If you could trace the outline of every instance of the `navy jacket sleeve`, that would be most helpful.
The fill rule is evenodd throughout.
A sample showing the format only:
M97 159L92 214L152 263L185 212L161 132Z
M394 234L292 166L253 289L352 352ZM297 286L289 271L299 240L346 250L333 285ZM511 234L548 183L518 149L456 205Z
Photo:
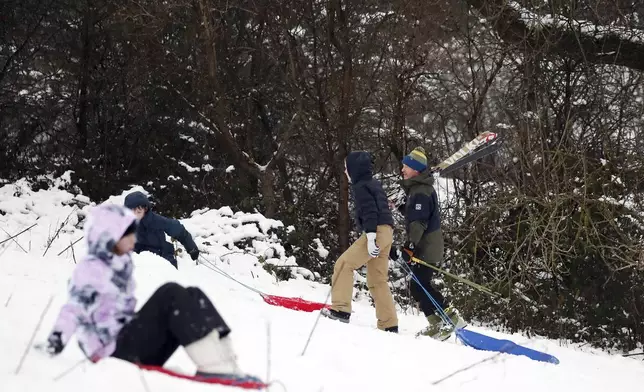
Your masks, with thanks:
M357 214L361 223L361 226L364 231L368 233L377 231L378 219L378 207L375 198L368 188L364 183L355 187L355 198L357 210Z
M197 248L197 247L191 235L179 221L175 219L172 219L161 216L158 217L160 221L159 227L162 227L165 233L172 237L176 239L183 245L185 249L189 252Z
M417 245L420 241L427 228L433 211L435 207L432 197L422 193L418 193L410 196L407 206L407 214L406 219L409 224L408 235L408 240Z

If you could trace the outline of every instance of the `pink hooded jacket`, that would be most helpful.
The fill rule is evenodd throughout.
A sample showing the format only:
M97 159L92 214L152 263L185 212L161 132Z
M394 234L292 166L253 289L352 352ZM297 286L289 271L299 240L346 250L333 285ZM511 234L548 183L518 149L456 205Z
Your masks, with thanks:
M117 256L112 251L129 226L136 222L134 214L128 209L117 205L103 204L92 209L85 225L85 237L89 252L76 267L68 284L69 296L68 302L61 309L52 332L59 332L64 346L76 332L79 344L86 356L93 361L110 356L116 348L116 339L122 327L130 321L135 313L136 300L134 296L135 283L132 276L133 266L130 254Z

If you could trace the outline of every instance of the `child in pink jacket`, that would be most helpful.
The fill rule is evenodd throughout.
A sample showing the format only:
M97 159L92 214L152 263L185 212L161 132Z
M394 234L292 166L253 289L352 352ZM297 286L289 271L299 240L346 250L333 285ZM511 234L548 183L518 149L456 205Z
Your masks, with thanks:
M69 300L62 308L44 348L51 355L58 355L75 332L80 346L87 357L94 362L110 356L137 364L162 366L181 344L197 366L197 376L223 378L241 382L261 382L258 378L240 373L229 337L230 329L205 294L196 287L185 288L175 283L168 283L161 286L137 312L135 308L137 301L134 295L135 286L131 256L136 240L136 218L130 210L120 206L103 204L93 209L86 225L85 236L89 252L76 267L69 282Z

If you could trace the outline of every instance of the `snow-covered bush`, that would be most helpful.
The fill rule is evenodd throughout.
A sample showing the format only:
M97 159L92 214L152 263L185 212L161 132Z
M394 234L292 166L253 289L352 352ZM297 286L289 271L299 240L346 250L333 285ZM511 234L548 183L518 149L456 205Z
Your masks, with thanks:
M205 257L211 254L220 259L226 255L243 253L255 257L266 270L274 274L276 278L283 280L298 277L310 280L319 279L320 275L298 265L296 257L288 253L278 233L284 231L284 224L279 220L269 219L258 213L235 212L229 207L225 206L218 208L203 208L192 212L189 218L179 220L191 234ZM0 222L24 222L25 227L32 222L49 229L46 238L30 238L30 246L42 246L57 252L62 250L57 248L63 245L65 251L78 253L84 244L75 242L83 236L83 222L89 208L97 204L74 188L70 178L71 173L67 172L61 177L44 176L38 180L38 190L33 189L35 182L24 179L0 187ZM109 197L104 202L122 205L126 195L134 191L140 191L149 194L144 187L134 186L120 194ZM316 251L322 255L324 248L322 242L318 240L315 245ZM8 233L15 234L20 228L5 228ZM180 245L174 241L178 253L182 253ZM73 243L74 247L67 247ZM290 227L291 232L296 230Z

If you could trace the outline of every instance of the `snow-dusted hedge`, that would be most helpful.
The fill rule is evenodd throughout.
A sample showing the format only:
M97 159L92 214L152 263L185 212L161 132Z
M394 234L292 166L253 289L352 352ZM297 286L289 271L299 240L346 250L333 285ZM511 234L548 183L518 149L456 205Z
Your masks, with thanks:
M90 208L98 204L84 195L70 183L70 171L58 178L46 177L39 178L38 183L24 179L0 186L0 224L7 238L33 225L37 225L14 239L3 243L0 247L5 248L11 246L22 247L29 251L36 250L62 256L78 257L84 251L85 245L82 240L84 220ZM296 229L292 227L285 228L281 221L269 219L258 213L234 212L230 207L224 206L219 208L203 208L192 212L188 219L179 219L191 234L204 255L222 259L228 254L243 253L255 256L265 269L281 279L299 276L313 280L319 278L319 275L299 266L295 257L288 255L277 232L283 230L287 233ZM134 186L118 195L111 196L103 202L122 205L126 195L134 191L148 193L142 186ZM321 241L317 240L314 247L321 255L327 252ZM173 242L179 254L185 254L178 242Z

